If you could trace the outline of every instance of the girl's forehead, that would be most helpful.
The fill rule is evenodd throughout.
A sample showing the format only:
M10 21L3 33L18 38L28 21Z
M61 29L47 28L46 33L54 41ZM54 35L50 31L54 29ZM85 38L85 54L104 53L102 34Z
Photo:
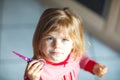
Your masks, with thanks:
M65 37L69 37L69 33L64 30L62 31L53 31L49 33L48 34L48 35L55 36Z

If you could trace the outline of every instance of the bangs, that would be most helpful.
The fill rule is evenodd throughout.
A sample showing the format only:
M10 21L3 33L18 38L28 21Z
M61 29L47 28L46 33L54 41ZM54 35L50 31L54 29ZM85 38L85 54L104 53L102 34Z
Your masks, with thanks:
M55 18L50 21L49 22L46 26L47 27L46 31L44 31L43 35L46 35L52 32L59 32L60 33L64 31L65 36L66 34L69 35L70 35L71 29L70 30L71 27L69 26L72 26L72 23L69 19L65 18L61 18L57 20ZM54 23L54 24L53 25L53 23Z

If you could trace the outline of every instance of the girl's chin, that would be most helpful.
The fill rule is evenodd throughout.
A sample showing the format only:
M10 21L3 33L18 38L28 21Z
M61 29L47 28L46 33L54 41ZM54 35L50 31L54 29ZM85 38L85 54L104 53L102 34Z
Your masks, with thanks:
M49 57L45 57L45 59L51 62L59 62L63 60L59 57L57 56L47 56Z
M66 56L62 54L56 54L54 55L48 57L50 58L45 58L49 60L48 61L56 63L62 62L67 58L67 54Z
M53 58L48 61L50 61L54 63L58 63L63 61L67 58L63 59L65 58L60 58L56 57L58 58Z

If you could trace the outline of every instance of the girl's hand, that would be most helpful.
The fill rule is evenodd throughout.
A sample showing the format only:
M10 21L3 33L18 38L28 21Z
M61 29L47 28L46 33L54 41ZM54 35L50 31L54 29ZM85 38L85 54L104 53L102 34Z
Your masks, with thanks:
M99 64L95 64L93 68L93 73L99 77L100 77L104 76L107 71L107 67L105 65Z
M29 62L26 69L26 73L25 73L30 80L39 80L40 79L41 71L42 73L42 68L44 64L44 63L36 60L32 60L34 61Z

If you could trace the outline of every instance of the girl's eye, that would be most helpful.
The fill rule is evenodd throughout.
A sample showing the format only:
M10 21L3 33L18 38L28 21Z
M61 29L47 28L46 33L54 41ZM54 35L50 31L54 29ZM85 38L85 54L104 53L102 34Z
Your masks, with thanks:
M53 40L55 38L51 37L48 37L47 40Z
M65 38L65 39L62 40L64 41L69 41L69 40Z

